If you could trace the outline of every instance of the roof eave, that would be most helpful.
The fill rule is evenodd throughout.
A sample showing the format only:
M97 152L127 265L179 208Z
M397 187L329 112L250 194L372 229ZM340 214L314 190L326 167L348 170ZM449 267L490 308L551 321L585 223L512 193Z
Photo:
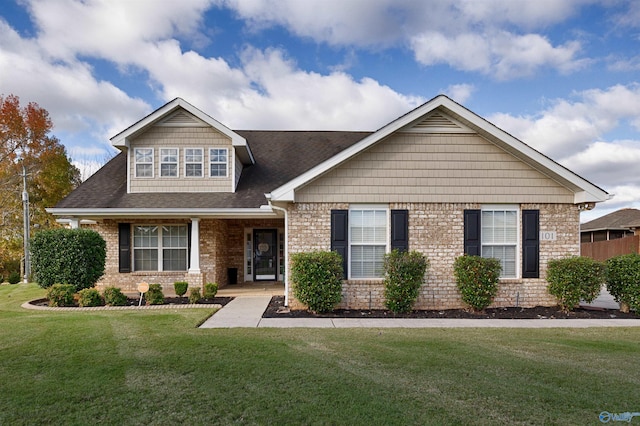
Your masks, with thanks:
M45 210L54 216L70 218L150 218L148 217L161 218L210 217L225 218L279 217L279 213L275 211L268 205L263 205L257 208L148 208L144 209L138 208L50 208Z

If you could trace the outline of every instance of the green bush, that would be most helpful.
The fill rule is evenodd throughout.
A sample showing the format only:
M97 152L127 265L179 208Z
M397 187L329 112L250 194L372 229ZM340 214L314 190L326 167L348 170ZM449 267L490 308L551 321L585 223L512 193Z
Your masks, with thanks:
M420 288L424 281L424 276L429 264L428 259L418 251L402 252L394 249L392 252L385 255L384 264L385 277L384 282L384 288L385 304L387 308L393 312L400 313L409 312L412 308L418 296Z
M145 294L146 305L160 305L165 303L164 296L161 284L149 284L149 290Z
M78 291L78 302L79 306L84 307L89 307L104 306L105 302L103 298L100 294L98 290L94 288L86 288Z
M566 258L550 260L547 269L547 275L548 289L549 293L558 299L561 309L565 312L571 311L582 299L588 303L593 301L599 294L605 279L605 265L601 262L599 262L587 257L574 256Z
M75 288L73 285L65 284L54 284L48 288L47 295L48 300L49 298L49 306L53 307L57 307L74 306L74 297Z
M485 258L478 256L463 255L455 259L454 266L454 270L457 286L461 294L463 302L476 311L482 311L491 304L498 290L498 282L502 268L499 260L494 258Z
M206 283L204 287L204 291L203 296L206 299L212 299L216 296L218 289L218 284L216 283Z
M343 272L341 256L337 252L315 251L304 253L296 253L291 256L291 278L294 296L312 311L320 313L331 311L342 298L342 280Z
M123 294L120 288L114 287L107 287L103 292L104 300L106 305L111 306L125 306L127 303L127 295Z
M178 297L182 297L187 291L188 286L188 282L180 281L174 283L174 288L175 292Z
M189 299L189 303L194 304L201 300L202 296L201 298L200 289L198 288L192 288L191 290L190 288Z
M640 312L640 254L628 254L618 256L611 258L606 261L606 283L608 291L620 305L622 311L627 312L630 310Z
M8 276L7 281L11 284L18 284L21 280L21 276L19 272L15 271L12 271Z
M77 291L93 287L100 277L105 273L106 245L104 240L97 232L85 229L52 229L38 232L31 241L31 250L32 268L34 272L34 279L41 287L47 288L59 282L72 283Z

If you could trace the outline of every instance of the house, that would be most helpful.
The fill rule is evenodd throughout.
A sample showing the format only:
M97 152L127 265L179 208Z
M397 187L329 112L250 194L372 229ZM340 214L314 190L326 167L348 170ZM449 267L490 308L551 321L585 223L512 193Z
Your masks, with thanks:
M206 282L218 282L222 287L233 281L284 281L286 303L293 308L302 306L295 300L288 277L288 258L293 253L316 250L336 250L342 255L345 275L341 308L383 308L382 262L384 254L395 248L417 250L429 257L430 267L415 307L419 309L441 309L462 307L453 272L453 260L464 253L497 257L504 267L494 306L522 306L551 305L557 303L546 291L545 271L548 260L569 254L580 254L579 211L609 198L607 193L442 94L374 132L269 131L233 131L182 99L175 99L110 139L120 153L49 212L74 227L89 226L101 233L108 245L106 272L99 286L115 285L130 291L141 281L160 283L169 291L174 281L183 280L198 286Z
M582 224L580 229L581 233L581 243L588 243L618 239L634 235L635 230L640 228L640 210L631 208L626 208L615 211L611 213Z

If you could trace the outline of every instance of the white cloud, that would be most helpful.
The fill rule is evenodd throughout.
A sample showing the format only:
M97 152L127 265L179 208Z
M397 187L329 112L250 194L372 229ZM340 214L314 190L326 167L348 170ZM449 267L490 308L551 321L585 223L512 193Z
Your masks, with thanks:
M455 84L451 85L444 90L442 92L457 102L463 104L467 102L471 97L471 96L476 89L474 85L470 84Z

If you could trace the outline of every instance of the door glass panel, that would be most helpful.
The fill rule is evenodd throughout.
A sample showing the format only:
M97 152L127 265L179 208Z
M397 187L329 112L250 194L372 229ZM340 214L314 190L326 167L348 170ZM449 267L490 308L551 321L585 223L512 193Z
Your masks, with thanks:
M278 248L277 241L277 230L254 230L254 276L256 280L276 280L277 262L277 252Z

